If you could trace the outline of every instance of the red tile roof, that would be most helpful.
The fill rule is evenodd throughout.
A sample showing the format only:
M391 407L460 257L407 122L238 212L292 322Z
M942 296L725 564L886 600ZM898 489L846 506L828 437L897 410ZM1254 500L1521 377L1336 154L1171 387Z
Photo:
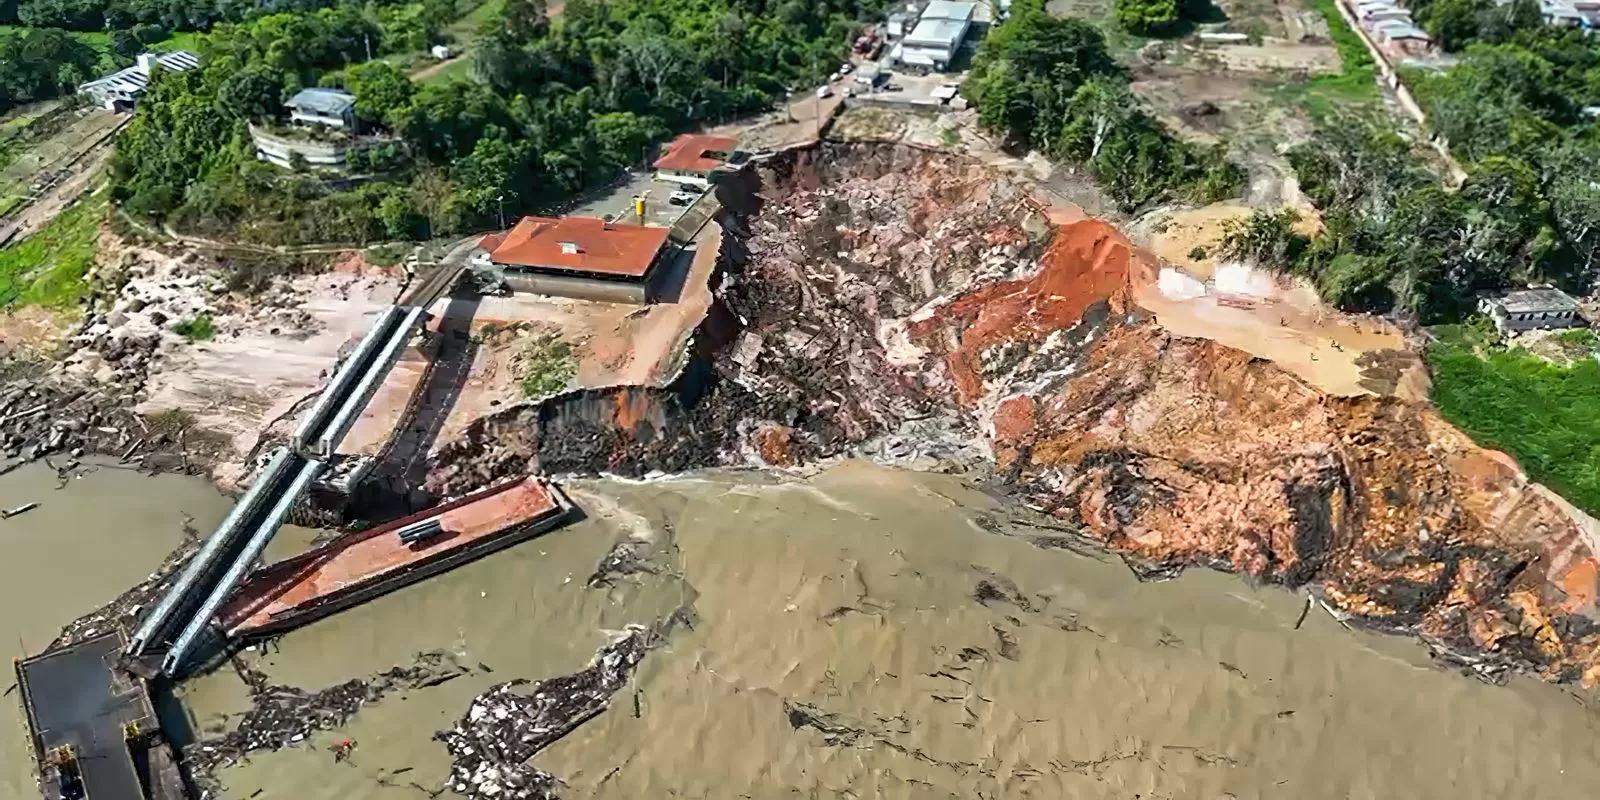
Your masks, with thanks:
M506 238L506 234L487 234L480 239L478 243L478 247L490 253L492 253L499 248Z
M668 228L604 222L599 218L579 217L550 218L523 217L491 253L491 260L498 264L549 268L639 278L647 273L671 232Z
M669 145L666 153L653 164L653 168L692 172L709 172L726 163L724 158L707 157L707 153L732 153L736 148L739 140L731 137L693 134L681 135Z

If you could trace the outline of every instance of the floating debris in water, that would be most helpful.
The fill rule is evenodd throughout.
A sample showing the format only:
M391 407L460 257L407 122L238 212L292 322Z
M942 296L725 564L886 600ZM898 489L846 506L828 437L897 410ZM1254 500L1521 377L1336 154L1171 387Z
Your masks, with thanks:
M644 627L631 624L623 635L599 650L589 666L577 673L536 682L520 679L497 685L474 699L465 715L452 729L436 733L434 739L443 742L453 758L447 787L456 793L477 800L545 800L553 797L559 779L527 763L532 756L605 709L613 695L625 685L634 669L657 640L657 634Z
M187 755L197 775L208 775L218 768L237 762L253 751L273 751L305 741L315 732L343 727L366 703L375 702L396 689L419 689L438 685L470 673L469 668L457 662L453 654L443 651L418 653L412 665L395 667L367 678L356 678L316 692L294 687L270 684L266 674L235 662L235 668L250 687L253 706L234 729L219 737L198 742L188 748Z
M0 510L0 519L5 519L13 517L34 509L38 507L40 503L34 502L30 502L8 510Z

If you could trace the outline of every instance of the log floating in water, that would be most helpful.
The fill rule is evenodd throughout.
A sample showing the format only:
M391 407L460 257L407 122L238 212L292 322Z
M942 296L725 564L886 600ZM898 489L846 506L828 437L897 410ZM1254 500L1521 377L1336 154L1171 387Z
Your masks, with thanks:
M39 504L36 502L32 502L7 510L0 510L0 519L6 519L26 512L37 508Z

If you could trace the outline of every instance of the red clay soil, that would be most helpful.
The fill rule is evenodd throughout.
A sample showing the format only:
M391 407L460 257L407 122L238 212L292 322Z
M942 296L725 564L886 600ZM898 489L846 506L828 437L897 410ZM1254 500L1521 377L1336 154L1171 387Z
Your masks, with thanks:
M430 480L449 488L522 469L532 461L550 470L644 471L836 454L880 437L965 464L967 450L947 442L980 434L998 462L997 480L1022 499L1122 555L1142 574L1164 575L1188 565L1208 565L1311 592L1356 621L1422 634L1441 655L1493 675L1505 668L1533 670L1547 679L1600 683L1599 522L1573 513L1523 476L1508 458L1477 447L1425 403L1379 396L1332 397L1281 367L1211 340L1176 336L1134 304L1129 284L1153 280L1154 263L1107 223L1039 211L1016 187L952 156L903 148L824 145L818 154L799 153L764 166L763 192L770 200L739 235L732 253L747 258L721 301L750 324L737 345L715 351L719 375L701 391L651 397L644 391L591 392L487 420L442 459ZM1054 224L1054 234L1039 252L1028 232Z
M1036 505L1151 567L1204 563L1294 586L1309 584L1333 606L1370 623L1418 631L1442 651L1472 654L1476 664L1533 664L1547 679L1600 683L1599 567L1582 526L1558 502L1529 484L1508 457L1478 448L1427 405L1380 397L1331 398L1271 363L1211 341L1173 336L1151 322L1119 322L1115 315L1071 377L1049 391L1016 393L999 403L990 421L997 460ZM946 357L953 372L968 365L986 348L1030 342L1076 324L1088 302L1103 299L1120 312L1128 299L1113 277L1128 258L1112 236L1079 237L1099 224L1069 225L1075 253L1084 264L1075 271L1050 260L1034 286L991 287L955 301L946 322L965 321L959 349ZM957 379L965 406L984 391L976 369Z
M1485 668L1532 664L1546 678L1600 684L1600 571L1585 524L1544 491L1529 485L1511 458L1479 448L1428 406L1389 397L1333 398L1267 361L1208 340L1175 337L1150 320L1130 317L1129 280L1153 279L1154 263L1106 222L1081 219L1059 226L1034 277L983 286L954 299L910 326L913 337L941 356L961 405L981 416L999 465L1035 504L1153 570L1199 562L1294 586L1309 585L1331 605L1369 623L1420 632L1438 649ZM1104 302L1111 314L1066 378L1043 389L1022 389L998 353L1021 348L1035 354L1050 336L1079 326L1091 306ZM980 399L999 398L986 420Z
M982 356L986 350L999 344L1034 344L1055 331L1076 325L1089 305L1108 300L1113 313L1122 313L1129 306L1130 272L1136 262L1133 245L1115 228L1101 220L1085 219L1059 227L1041 259L1040 271L1029 279L990 284L965 295L936 311L933 317L910 324L912 337L925 338L935 330L953 325L961 326L960 346L945 356L961 402L970 406L984 393ZM1139 268L1149 268L1140 257Z

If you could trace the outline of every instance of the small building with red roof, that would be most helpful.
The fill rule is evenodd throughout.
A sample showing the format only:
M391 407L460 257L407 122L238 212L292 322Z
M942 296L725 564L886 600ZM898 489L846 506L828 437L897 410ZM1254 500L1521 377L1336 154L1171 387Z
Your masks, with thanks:
M507 284L516 291L616 302L649 303L649 287L658 267L670 257L668 244L669 228L622 224L591 217L568 217L556 218L531 216L522 218L513 229L503 234L489 234L479 240L479 248L487 254L487 260L504 273Z
M744 154L738 150L738 140L732 137L701 134L685 134L678 137L665 147L664 154L653 163L657 179L680 183L691 183L703 188L709 186L715 171L727 166L736 166L744 161Z

